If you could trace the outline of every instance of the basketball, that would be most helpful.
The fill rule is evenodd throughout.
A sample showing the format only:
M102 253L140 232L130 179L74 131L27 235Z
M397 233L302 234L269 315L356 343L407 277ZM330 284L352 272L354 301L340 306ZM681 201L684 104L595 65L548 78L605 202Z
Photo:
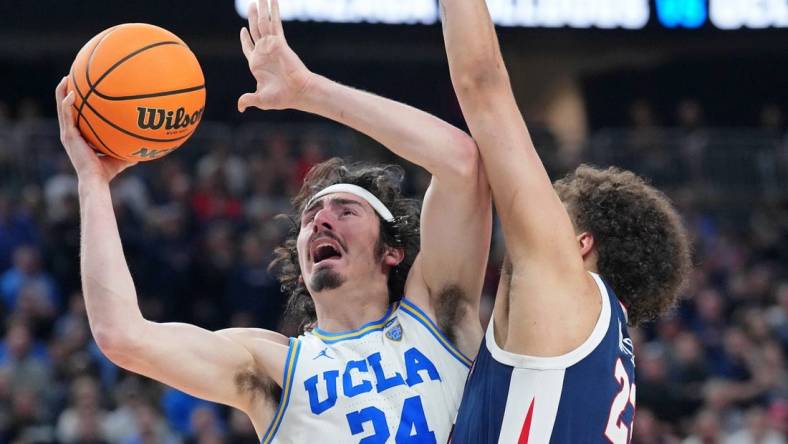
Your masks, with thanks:
M202 70L194 54L180 38L165 29L150 24L128 23L107 29L95 36L81 49L72 65L68 78L68 89L76 94L73 113L76 126L89 144L102 153L123 160L136 162L157 159L177 149L193 134L201 119L205 104L206 92Z

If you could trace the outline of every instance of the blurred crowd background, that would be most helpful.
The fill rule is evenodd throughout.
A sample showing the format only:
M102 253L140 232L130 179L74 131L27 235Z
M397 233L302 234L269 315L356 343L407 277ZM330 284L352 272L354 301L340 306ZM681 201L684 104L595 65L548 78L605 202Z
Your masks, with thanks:
M335 156L375 162L401 162L368 138L331 123L295 112L235 112L235 100L254 86L235 39L243 23L232 7L207 0L193 0L185 10L180 2L50 2L24 2L0 1L0 430L0 444L70 443L77 444L250 444L258 441L248 419L238 412L202 401L119 369L102 356L91 337L80 287L77 181L59 142L52 92L81 45L103 28L122 22L143 21L167 27L189 42L204 68L208 93L206 114L194 137L179 152L129 169L113 183L113 198L125 251L144 314L151 320L190 322L209 329L251 326L289 331L292 326L279 324L285 298L267 269L273 250L293 226L289 219L274 217L290 210L289 200L312 165ZM788 431L788 209L788 39L784 30L665 29L653 20L642 30L501 29L501 40L518 99L538 149L554 180L583 162L634 169L668 194L679 208L693 237L695 271L679 307L662 320L631 330L636 350L638 406L632 444L786 444ZM286 23L289 43L313 70L333 78L419 107L462 127L464 122L450 86L439 26L341 25ZM488 321L504 246L496 223L481 320ZM406 174L405 194L421 199L430 177L420 168L405 163Z
M788 146L781 109L765 106L763 127L732 131L699 126L702 104L689 100L677 103L676 126L658 127L647 102L634 101L630 127L598 130L572 157L565 155L547 127L531 128L551 172L556 178L582 161L633 168L669 193L680 208L694 239L696 269L684 299L671 316L632 331L636 349L638 410L633 443L784 443L788 416L788 375L785 364L788 348L788 208L786 204ZM100 354L90 334L78 277L79 217L76 179L58 141L56 122L21 106L3 116L0 126L0 305L4 322L0 354L0 443L253 443L256 437L246 416L193 398L115 367ZM130 169L113 183L113 196L124 246L145 315L152 320L190 322L207 328L254 327L289 330L278 322L285 299L267 268L272 252L293 225L274 216L291 211L288 201L311 166L334 155L383 162L398 162L381 147L341 127L319 123L230 125L205 121L195 137L179 153ZM483 303L482 323L488 322L503 248L497 227ZM407 163L406 194L419 198L430 179L424 171Z

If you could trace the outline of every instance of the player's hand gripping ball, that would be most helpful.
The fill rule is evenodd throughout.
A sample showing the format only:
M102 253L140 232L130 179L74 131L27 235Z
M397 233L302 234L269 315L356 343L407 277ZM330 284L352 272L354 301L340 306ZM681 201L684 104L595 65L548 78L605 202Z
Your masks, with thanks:
M89 144L102 153L122 160L135 162L152 160L163 156L178 148L193 134L203 115L206 93L203 73L195 56L185 43L173 33L153 25L138 23L117 25L99 33L81 49L72 65L68 78L68 91L74 91L75 95L73 114L76 126Z

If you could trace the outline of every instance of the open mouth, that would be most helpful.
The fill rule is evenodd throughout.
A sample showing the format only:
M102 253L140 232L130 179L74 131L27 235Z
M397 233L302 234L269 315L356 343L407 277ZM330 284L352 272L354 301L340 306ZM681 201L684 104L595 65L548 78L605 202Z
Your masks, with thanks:
M342 256L337 247L329 243L319 243L312 251L312 258L314 264L318 264L326 260L333 259L337 259L342 257Z

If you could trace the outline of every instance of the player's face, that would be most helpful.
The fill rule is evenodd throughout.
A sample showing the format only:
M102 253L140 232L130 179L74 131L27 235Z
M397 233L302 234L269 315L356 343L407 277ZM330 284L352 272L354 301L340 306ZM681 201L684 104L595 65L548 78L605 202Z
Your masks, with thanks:
M381 270L376 248L380 234L380 224L378 216L366 201L349 193L338 193L328 195L314 202L303 211L301 218L301 227L297 242L297 247L303 279L310 293L338 288L348 280L356 280L370 279Z

